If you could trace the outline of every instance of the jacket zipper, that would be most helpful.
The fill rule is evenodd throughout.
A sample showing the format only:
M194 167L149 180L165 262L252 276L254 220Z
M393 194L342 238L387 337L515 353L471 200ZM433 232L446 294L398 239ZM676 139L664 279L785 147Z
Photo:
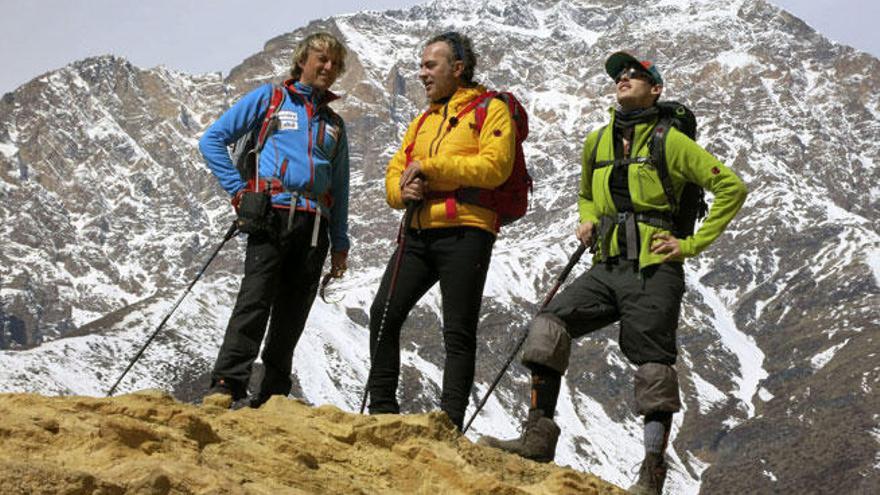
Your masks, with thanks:
M433 150L435 143L440 136L448 115L448 107L449 103L447 102L444 106L443 117L441 122L438 128L437 133L431 142L429 148L429 157L432 157L437 150ZM437 143L437 148L439 149L439 143Z
M307 192L311 192L313 188L314 184L315 169L313 155L313 147L312 118L314 114L313 104L303 95L294 88L294 92L301 98L304 104L307 116L307 131L308 135L307 154L309 162L309 183ZM304 200L305 211L310 212L314 210L311 207L308 199ZM294 209L296 205L292 205Z

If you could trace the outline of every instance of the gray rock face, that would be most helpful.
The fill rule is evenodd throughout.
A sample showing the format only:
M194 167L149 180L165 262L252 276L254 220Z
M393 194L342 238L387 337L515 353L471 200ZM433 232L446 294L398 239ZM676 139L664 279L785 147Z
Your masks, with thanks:
M0 99L0 346L0 380L3 389L96 395L106 391L220 239L232 216L226 199L195 148L200 132L239 96L262 82L284 78L294 43L309 31L328 28L349 43L348 71L336 85L344 97L335 107L348 124L352 155L352 271L336 292L340 302L316 305L295 356L296 394L314 403L328 402L356 410L368 366L366 319L400 219L384 202L384 169L408 125L426 104L416 74L421 43L434 33L456 28L473 37L479 58L477 79L490 87L514 91L529 111L531 133L524 150L536 185L529 216L503 231L497 242L484 301L473 403L481 396L574 247L576 188L583 137L602 122L615 99L602 63L611 52L625 48L657 62L667 83L663 97L686 102L698 115L701 144L737 171L751 190L746 206L715 245L687 264L688 287L679 330L679 370L687 409L675 421L669 487L675 493L861 493L877 486L880 467L880 368L876 364L880 318L880 168L880 60L823 38L798 19L762 1L650 1L636 9L611 1L482 2L459 0L382 13L363 13L327 19L274 39L222 79L217 75L188 75L162 68L140 69L114 56L86 59L32 81ZM626 486L641 455L640 420L631 413L632 373L609 328L577 341L560 402L558 461ZM226 248L122 386L124 391L156 385L193 399L217 351L240 277L244 241L238 238ZM437 408L443 354L439 291L429 292L404 329L401 394L407 411ZM528 371L514 364L472 429L474 433L513 436L526 411Z

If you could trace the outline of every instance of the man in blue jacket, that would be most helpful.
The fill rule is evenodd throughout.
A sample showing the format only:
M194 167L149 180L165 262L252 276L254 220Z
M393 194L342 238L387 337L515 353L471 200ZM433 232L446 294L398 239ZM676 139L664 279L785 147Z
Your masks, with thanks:
M343 71L347 49L334 35L322 32L309 35L295 48L290 78L279 91L273 84L265 84L245 95L208 128L200 141L200 149L209 167L229 195L237 211L244 192L266 191L272 204L259 223L264 227L248 234L244 277L212 375L210 394L223 393L235 401L245 398L253 363L257 356L268 324L268 334L262 355L265 375L249 405L256 408L273 395L288 395L292 384L290 377L293 353L316 294L321 271L329 247L331 251L331 274L340 278L345 271L348 248L349 152L344 122L326 105L338 97L328 90ZM249 132L261 128L271 102L283 95L283 99L274 111L261 152L255 156L259 179L244 180L232 162L227 147Z

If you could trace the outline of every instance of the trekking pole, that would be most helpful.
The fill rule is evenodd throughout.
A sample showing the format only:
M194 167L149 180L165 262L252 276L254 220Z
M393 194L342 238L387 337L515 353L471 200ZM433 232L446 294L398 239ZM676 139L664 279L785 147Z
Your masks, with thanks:
M462 434L466 433L472 423L485 404L492 393L506 372L515 357L523 345L529 333L528 329L519 339L514 349L499 372L472 414L469 420L462 430ZM575 265L576 265L587 248L585 244L581 243L569 260L568 263L556 279L555 283L543 301L540 307L534 316L537 316L542 310L546 308Z
M195 278L184 291L172 308L131 361L126 368L106 394L106 398L112 396L117 387L126 375L142 355L146 349L157 335L195 284L205 272L208 267L226 243L238 233L237 221L233 221L222 241L217 247L206 262L201 268Z
M413 214L418 207L419 203L412 202L408 205L404 214L399 230L398 236L399 240L397 252L392 270L392 274L385 302L375 345L371 354L371 361L380 343L392 297L395 290L398 276L401 265L406 242L406 230L409 226ZM372 361L371 363L360 408L360 415L364 412L369 394L369 390L372 374Z

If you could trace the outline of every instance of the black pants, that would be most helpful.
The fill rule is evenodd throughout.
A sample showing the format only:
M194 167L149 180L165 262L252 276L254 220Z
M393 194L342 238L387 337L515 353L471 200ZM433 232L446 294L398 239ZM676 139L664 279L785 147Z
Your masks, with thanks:
M473 384L476 347L476 333L483 290L495 237L489 232L474 227L458 227L417 231L408 229L397 284L383 319L390 282L397 253L392 256L371 309L370 320L371 343L370 400L370 413L399 413L399 407L396 397L400 367L400 330L409 312L421 297L439 280L442 300L444 345L446 353L440 407L458 427L462 427L470 391Z
M649 266L639 272L635 270L631 262L621 261L608 263L598 263L579 277L553 300L544 311L555 315L565 322L569 335L574 339L620 320L620 347L625 356L636 365L652 362L671 365L675 363L677 355L676 334L682 297L684 292L684 272L681 262L672 262Z
M258 398L279 394L288 395L292 385L290 377L294 349L302 332L316 293L321 272L329 245L326 220L322 219L317 246L310 247L315 218L314 213L296 212L292 230L287 232L287 210L272 210L273 235L249 235L246 253L245 272L240 289L212 375L212 383L222 378L233 390L235 397L245 396L253 364L258 354L269 321L268 334L262 355L265 373L257 394Z

